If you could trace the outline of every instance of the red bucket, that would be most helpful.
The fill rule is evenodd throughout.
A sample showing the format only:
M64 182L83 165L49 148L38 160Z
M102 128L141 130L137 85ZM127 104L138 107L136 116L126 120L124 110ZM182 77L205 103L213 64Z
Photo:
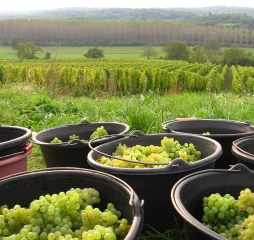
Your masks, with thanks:
M22 152L20 152L8 155L0 158L0 178L3 177L16 173L22 172L27 170L27 156L31 153L33 146L31 143L24 148L23 147Z

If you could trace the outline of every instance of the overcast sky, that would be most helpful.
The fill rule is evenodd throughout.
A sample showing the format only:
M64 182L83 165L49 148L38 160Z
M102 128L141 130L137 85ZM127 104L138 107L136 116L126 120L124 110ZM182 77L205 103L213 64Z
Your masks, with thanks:
M1 0L0 10L17 11L26 11L44 9L52 9L70 7L83 7L114 8L152 8L157 7L157 8L180 7L186 8L191 7L196 7L219 6L217 5L224 6L250 7L254 8L254 0L202 0L204 1L198 0L150 0L91 0L33 0Z

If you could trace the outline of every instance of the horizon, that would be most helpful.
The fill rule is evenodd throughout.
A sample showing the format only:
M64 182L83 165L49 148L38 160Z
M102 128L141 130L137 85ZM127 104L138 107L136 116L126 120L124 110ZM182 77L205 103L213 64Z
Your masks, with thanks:
M145 7L141 8L137 7L136 8L132 7L87 7L83 6L79 7L75 6L76 7L64 7L52 8L40 9L22 10L4 10L0 9L0 12L4 13L8 12L9 13L24 13L33 12L46 11L50 11L68 9L99 9L97 10L102 9L196 9L201 8L199 9L206 8L218 7L237 8L254 8L254 7L248 7L234 6L216 5L211 5L213 6L199 7Z
M70 1L64 0L57 0L53 1L45 0L41 2L32 2L29 0L22 0L24 1L16 0L11 0L1 3L0 12L19 12L42 11L53 10L69 8L95 8L102 9L119 8L138 9L140 8L149 9L153 8L158 9L183 8L183 9L190 8L195 8L218 7L231 7L250 8L254 8L254 1L244 0L240 1L232 0L206 0L205 2L201 2L198 0L189 1L187 0L180 0L173 2L167 2L164 0L158 0L154 3L155 2L139 2L132 0L126 1L106 0L96 0L92 1L74 0Z

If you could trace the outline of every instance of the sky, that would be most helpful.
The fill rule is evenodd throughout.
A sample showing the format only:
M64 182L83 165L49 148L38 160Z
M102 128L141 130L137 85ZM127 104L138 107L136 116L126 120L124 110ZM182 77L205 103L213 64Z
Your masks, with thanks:
M61 8L70 7L84 7L91 8L89 7L106 8L162 8L181 7L183 8L198 7L219 6L217 5L224 6L249 7L254 8L254 0L191 0L130 0L37 0L1 0L0 10L6 11L20 11L41 10Z

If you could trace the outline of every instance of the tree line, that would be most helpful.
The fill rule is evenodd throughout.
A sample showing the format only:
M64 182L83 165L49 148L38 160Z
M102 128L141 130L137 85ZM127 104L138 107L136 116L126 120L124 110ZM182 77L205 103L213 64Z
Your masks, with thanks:
M211 63L219 65L229 65L254 66L254 56L252 53L248 52L241 48L227 48L225 49L221 48L221 45L216 38L205 38L203 45L196 45L192 48L187 46L186 42L177 40L170 41L166 45L161 48L166 53L165 60L182 60L187 61L193 63ZM19 59L37 59L36 53L43 52L42 48L36 45L32 42L25 42L22 37L14 37L9 40L9 44L13 50L17 51L17 55ZM97 47L89 49L83 56L87 58L104 58L104 50ZM158 56L152 44L147 44L143 46L143 51L142 55L148 58L148 60L153 56ZM44 58L45 59L49 59L52 53L46 52ZM160 59L164 59L161 56Z
M224 21L225 15L229 22L234 21L233 17L238 17L238 20L244 18L245 22L240 21L240 23L243 23L242 28L247 22L254 21L248 17L254 17L254 9L252 8L216 6L211 7L197 8L105 8L66 8L46 10L37 11L21 12L7 12L5 13L0 11L0 19L22 19L20 18L29 19L35 19L68 20L124 20L147 21L153 20L160 21L168 20L181 21L186 21L190 22L195 21L200 17L202 17L210 19L211 15L216 16ZM211 23L213 24L213 20Z
M189 23L166 21L92 21L63 21L41 20L34 20L20 19L18 20L11 19L7 20L0 20L0 45L7 45L9 40L13 37L18 36L22 37L27 42L33 42L37 45L43 46L48 45L75 46L106 46L125 45L134 46L148 44L162 46L173 40L185 41L189 45L203 44L205 38L215 38L224 46L240 46L253 47L254 43L254 30L250 30L246 28L242 28L207 26L203 26L193 23Z
M201 63L222 65L226 65L230 66L234 65L249 66L254 66L254 56L251 52L246 52L244 49L235 47L231 48L222 48L221 45L216 38L206 38L203 45L195 45L192 49L188 48L186 42L176 40L170 42L163 47L164 52L165 51L166 55L165 59L174 60L183 60L187 61L191 63Z
M204 26L217 26L221 27L225 26L226 27L239 28L243 28L250 29L248 30L254 29L254 18L246 14L240 13L242 14L237 13L229 14L222 13L224 14L215 14L209 13L208 15L200 16L194 19L193 22Z

